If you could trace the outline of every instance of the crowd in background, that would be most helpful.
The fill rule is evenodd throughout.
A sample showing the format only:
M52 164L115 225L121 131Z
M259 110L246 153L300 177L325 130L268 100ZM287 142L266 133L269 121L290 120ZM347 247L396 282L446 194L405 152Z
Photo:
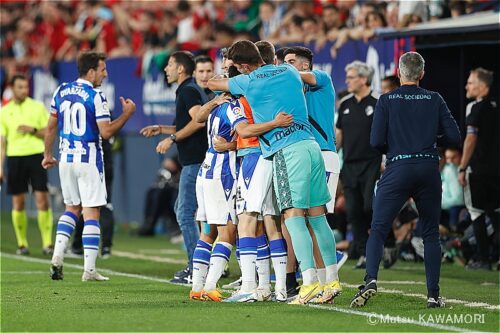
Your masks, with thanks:
M125 1L121 0L21 1L3 1L0 10L0 50L3 85L13 73L26 72L30 65L41 65L47 67L55 60L75 60L78 52L89 49L106 52L110 58L130 56L144 57L157 52L170 52L177 49L210 53L220 48L230 46L234 41L242 39L267 40L277 45L313 43L315 50L323 48L330 41L331 53L334 58L339 48L349 39L366 40L375 37L380 30L398 29L424 22L449 17L457 17L500 6L497 1L441 0L407 1L401 0L375 1L335 0L285 1L249 0L213 0Z
M328 45L333 59L340 47L350 40L368 40L377 36L378 32L391 29L400 29L424 22L469 14L498 7L499 3L495 1L443 0L411 1L396 0L382 1L330 0L295 1L223 0L170 1L75 0L71 1L5 1L0 8L0 51L2 72L1 79L2 93L13 73L27 73L30 66L39 65L49 68L53 62L74 60L80 51L90 49L105 52L110 58L133 56L147 58L154 54L162 53L167 57L173 50L184 50L212 55L221 48L230 46L234 41L242 39L267 40L276 45L308 44L317 51ZM443 190L443 214L441 232L445 258L463 264L474 257L474 238L470 219L464 205L462 188L457 182L458 165L460 161L460 150L452 148L443 152L442 168ZM413 237L418 215L412 213L411 201L394 224L395 252L388 252L386 258L389 267L397 257L410 260L416 260L423 255L418 237ZM337 200L334 226L337 232L340 248L347 250L352 236L346 223L344 210L345 200L340 190ZM149 230L142 230L145 235L153 233L154 222ZM146 212L146 220L155 215L155 222L158 214ZM488 234L492 237L493 229L488 220ZM393 253L400 253L395 258Z

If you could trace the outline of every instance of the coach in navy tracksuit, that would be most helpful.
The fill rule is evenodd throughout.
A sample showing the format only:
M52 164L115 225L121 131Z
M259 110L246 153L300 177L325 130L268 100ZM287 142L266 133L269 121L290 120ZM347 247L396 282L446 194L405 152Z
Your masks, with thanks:
M366 251L366 272L365 281L366 285L362 286L351 302L351 306L363 306L366 302L377 290L376 282L379 266L383 251L383 244L399 211L408 198L413 198L418 209L425 249L425 266L428 294L427 307L443 307L444 303L439 296L439 283L441 256L438 230L441 205L441 181L438 166L438 156L437 145L451 145L456 146L460 144L460 135L458 127L442 97L437 93L420 88L418 85L424 74L424 59L417 52L409 52L400 57L398 73L403 86L387 94L382 95L376 105L370 139L370 145L387 155L386 169L377 185L374 196L372 225Z

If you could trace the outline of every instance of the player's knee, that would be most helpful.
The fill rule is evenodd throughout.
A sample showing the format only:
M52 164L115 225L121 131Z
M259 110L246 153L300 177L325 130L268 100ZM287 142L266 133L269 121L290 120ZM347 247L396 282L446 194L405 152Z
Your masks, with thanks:
M49 203L48 194L47 192L37 192L39 193L35 193L35 198L36 206L38 210L46 211L49 207Z
M13 209L13 210L20 211L24 210L25 208L25 198L24 194L18 194L20 195L15 195L14 194L12 203Z

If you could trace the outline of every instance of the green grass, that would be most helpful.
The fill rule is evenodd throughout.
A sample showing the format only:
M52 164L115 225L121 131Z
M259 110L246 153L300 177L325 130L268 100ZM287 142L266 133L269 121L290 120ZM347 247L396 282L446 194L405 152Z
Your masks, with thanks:
M236 304L191 302L187 298L189 288L158 281L146 280L109 273L110 281L105 283L84 283L80 281L81 269L68 264L83 265L83 259L66 259L65 281L51 281L48 275L48 262L34 262L21 260L13 254L16 248L15 239L8 214L1 214L1 331L36 331L40 332L95 331L254 331L302 331L306 332L327 331L440 331L439 327L387 322L370 325L368 321L376 321L374 317L368 318L358 313L374 313L396 317L411 318L418 321L421 314L429 324L429 316L446 315L478 315L484 318L484 323L444 322L444 330L458 329L499 332L499 311L478 307L474 308L449 303L445 309L425 309L425 300L416 297L381 292L363 309L354 309L355 313L345 313L339 311L351 311L348 304L356 289L344 287L344 293L337 298L334 306L328 305L318 308L272 303ZM499 272L471 272L450 263L442 266L441 287L444 298L499 305ZM179 246L170 244L165 237L147 238L130 237L124 230L119 230L115 237L113 250L179 260L184 260L184 254ZM380 287L399 290L405 293L425 294L425 276L422 264L398 262L392 270L380 270ZM114 256L107 260L98 260L98 268L156 278L167 279L184 265L154 262L150 259L136 259ZM41 254L39 235L35 221L29 220L30 258L49 260ZM354 285L361 283L364 272L352 269L354 262L348 261L340 272L341 280L347 284ZM222 284L229 282L239 274L236 262L231 260L232 278L222 280ZM416 281L412 284L401 284L397 281Z

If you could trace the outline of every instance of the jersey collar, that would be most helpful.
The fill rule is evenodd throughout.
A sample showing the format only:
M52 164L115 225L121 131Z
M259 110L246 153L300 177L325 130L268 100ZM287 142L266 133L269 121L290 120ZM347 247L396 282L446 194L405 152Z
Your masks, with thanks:
M78 83L84 84L88 85L93 88L93 84L90 82L84 79L80 78L79 78L75 81Z

